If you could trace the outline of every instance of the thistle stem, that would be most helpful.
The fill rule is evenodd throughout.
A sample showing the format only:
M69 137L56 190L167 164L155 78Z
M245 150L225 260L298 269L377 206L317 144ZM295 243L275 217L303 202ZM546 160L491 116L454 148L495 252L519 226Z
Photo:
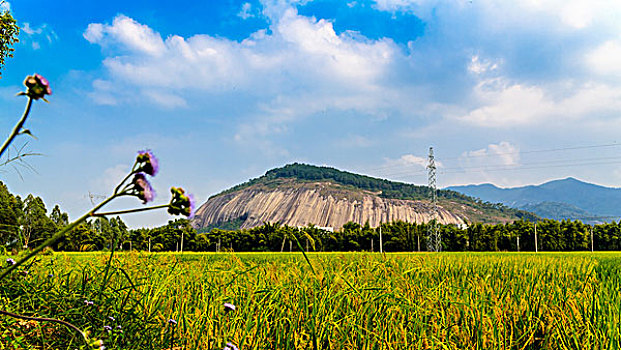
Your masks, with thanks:
M0 275L0 281L10 273L18 267L37 254L45 248L54 244L64 237L66 233L73 229L88 218L94 216L93 214L102 207L108 203L116 197L113 195L99 204L94 208L90 211L85 214L81 217L68 225L60 231L44 242L38 246L28 254L22 258L13 265L3 271Z
M133 166L132 165L132 170L128 174L119 184L115 189L113 193L115 195L119 194L119 191L121 187L130 177L136 173L136 168L137 162L136 160ZM127 186L126 186L122 192L126 192L124 191L127 190Z
M151 210L158 209L167 208L171 205L169 204L162 204L162 205L140 208L123 210L115 211L100 213L93 213L92 216L100 217L107 216L124 214L133 213Z
M11 133L4 143L0 149L0 157L5 152L14 139L20 132L30 112L32 104L33 98L29 97L27 105L25 110L21 118L15 126Z

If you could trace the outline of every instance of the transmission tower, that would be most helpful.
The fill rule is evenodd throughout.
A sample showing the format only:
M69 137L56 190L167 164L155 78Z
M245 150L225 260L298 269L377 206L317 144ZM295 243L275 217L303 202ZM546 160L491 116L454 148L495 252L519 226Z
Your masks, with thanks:
M438 230L437 223L438 212L437 207L437 199L436 176L436 168L433 150L433 146L429 148L428 165L427 164L428 172L428 186L431 193L430 196L432 208L431 219L429 222L427 237L427 250L431 252L437 252L441 251L441 238Z
M84 197L89 198L93 206L97 205L96 204L95 200L98 199L106 199L107 197L102 195L94 194L89 191L87 196L86 194Z

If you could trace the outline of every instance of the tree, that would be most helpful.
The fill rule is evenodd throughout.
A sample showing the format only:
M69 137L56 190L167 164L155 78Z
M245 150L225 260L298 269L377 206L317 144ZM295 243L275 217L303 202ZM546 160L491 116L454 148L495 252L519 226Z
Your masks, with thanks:
M43 200L39 197L35 197L31 194L29 194L24 201L23 216L21 222L22 229L21 232L21 237L24 248L27 248L31 242L37 242L42 241L52 236L56 231L56 227L53 221L47 217L47 211Z
M5 58L9 57L13 57L13 52L14 50L12 46L17 42L18 42L19 28L16 23L16 20L12 16L8 9L2 11L2 5L6 4L4 0L0 0L0 78L1 76L1 70L5 64Z
M59 205L55 205L50 215L50 218L54 223L58 229L60 229L68 224L69 220L68 214L64 212L61 212Z
M21 198L13 195L9 192L7 187L4 183L0 182L0 245L11 244L18 241L19 227L19 222L23 214L22 210L23 206Z

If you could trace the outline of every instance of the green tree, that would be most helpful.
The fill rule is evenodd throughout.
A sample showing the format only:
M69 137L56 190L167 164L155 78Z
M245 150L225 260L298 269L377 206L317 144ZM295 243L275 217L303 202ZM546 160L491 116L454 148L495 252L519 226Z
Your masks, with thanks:
M52 236L56 231L56 226L52 220L47 215L47 210L43 201L40 197L36 197L31 194L29 194L24 201L23 215L21 219L21 238L24 249L25 248L29 247L31 243L40 242Z
M61 212L59 205L55 205L50 215L50 218L59 230L60 229L68 224L69 220L68 214L64 212Z
M1 11L2 5L6 4L4 0L0 0L0 78L1 76L1 71L5 64L5 59L8 57L13 57L13 53L14 49L12 46L17 42L18 42L19 28L16 21L8 10Z
M23 209L23 204L21 198L13 195L9 192L7 187L4 183L0 182L0 245L6 245L18 241L19 229L20 224L19 222L23 214L22 207Z

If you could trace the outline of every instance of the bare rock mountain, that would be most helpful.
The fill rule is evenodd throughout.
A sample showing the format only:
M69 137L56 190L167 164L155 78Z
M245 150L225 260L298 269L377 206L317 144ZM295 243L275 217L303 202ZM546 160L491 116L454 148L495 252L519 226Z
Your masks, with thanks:
M198 229L220 227L251 228L269 222L292 226L305 226L309 224L337 229L350 221L362 224L367 222L374 228L382 222L391 222L399 220L410 222L427 222L434 218L433 208L429 200L429 189L425 187L373 178L341 171L331 168L313 166L301 164L293 164L271 170L263 176L232 188L212 197L198 209L192 223ZM440 191L438 211L435 215L438 222L445 224L461 224L474 221L491 222L503 222L512 220L517 218L515 210L476 203L474 199L449 191Z

